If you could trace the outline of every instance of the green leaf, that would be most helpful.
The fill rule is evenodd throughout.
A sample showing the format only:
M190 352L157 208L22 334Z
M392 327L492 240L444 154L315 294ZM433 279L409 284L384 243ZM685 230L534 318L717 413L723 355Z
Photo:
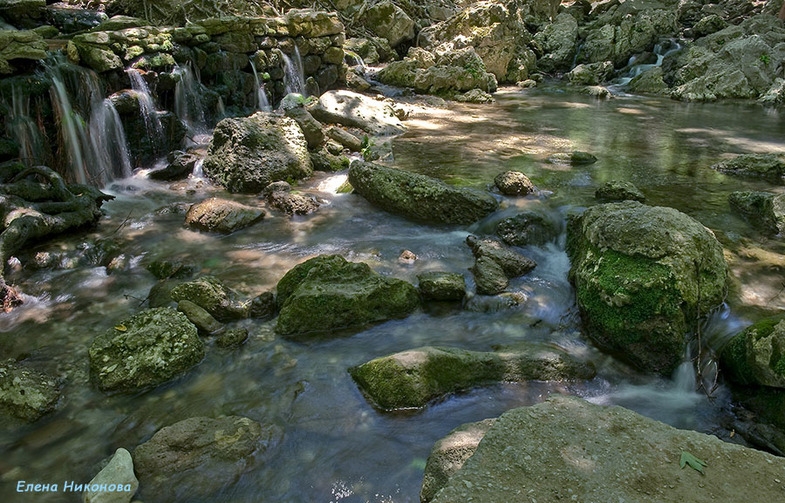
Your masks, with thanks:
M690 453L686 451L682 451L680 459L680 468L684 468L687 464L688 465L695 470L699 472L703 475L704 473L704 467L707 466L707 463L699 459Z

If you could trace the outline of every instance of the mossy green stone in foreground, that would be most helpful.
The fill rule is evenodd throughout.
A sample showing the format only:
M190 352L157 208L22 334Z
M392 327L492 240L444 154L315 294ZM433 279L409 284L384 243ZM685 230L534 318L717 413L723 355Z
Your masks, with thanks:
M349 262L337 255L316 257L296 266L281 279L277 287L280 311L275 330L279 334L293 338L322 334L332 331L361 328L369 324L408 316L421 304L418 290L406 281L382 276L372 270L367 264Z
M759 385L785 389L785 316L777 316L764 319L752 325L737 335L726 345L721 354L721 361L723 368L735 382L745 385Z
M513 351L497 352L480 352L444 347L423 347L375 359L361 365L350 368L349 373L361 389L378 408L385 410L407 409L424 407L430 401L448 394L478 386L507 381L589 379L595 376L594 364L580 362L560 350L541 345L531 344Z

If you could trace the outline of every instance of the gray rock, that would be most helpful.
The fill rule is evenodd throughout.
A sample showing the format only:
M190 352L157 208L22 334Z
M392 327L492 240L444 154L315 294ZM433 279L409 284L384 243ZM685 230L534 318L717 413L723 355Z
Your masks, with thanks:
M475 236L469 235L466 241L472 250L473 255L478 259L485 257L499 264L507 278L514 278L527 273L536 267L536 263L516 251L493 239L480 239Z
M752 325L731 339L722 351L721 360L723 367L735 382L745 385L753 385L777 388L785 388L785 318L780 316L764 319Z
M588 86L597 85L608 81L612 75L614 70L613 62L608 61L600 62L586 64L580 64L573 68L567 75L571 84Z
M133 460L129 452L123 448L118 448L108 463L88 484L91 488L96 485L99 487L103 485L108 486L113 485L123 487L130 486L131 491L94 491L91 489L85 492L83 498L83 503L129 503L132 499L138 488L139 484L134 472Z
M645 71L633 78L627 85L627 90L633 93L667 95L670 89L663 79L664 73L661 67L658 66Z
M267 203L272 207L290 215L306 215L314 212L319 208L319 204L314 197L297 194L293 194L289 185L285 187L280 185L271 184L265 191ZM277 182L277 184L281 184L286 182Z
M434 271L420 274L417 276L419 283L419 289L423 298L428 300L445 301L454 301L461 300L465 297L466 291L466 286L464 276L458 273Z
M760 228L765 231L773 234L777 234L785 232L785 194L777 194L766 192L751 192L734 192L729 195L729 202L731 209L737 212L755 226Z
M195 166L204 156L193 153L188 153L180 151L176 151L169 155L169 163L166 167L150 172L148 177L155 180L170 181L184 179L193 172Z
M454 429L445 437L435 443L427 459L420 494L420 502L426 503L432 500L439 490L446 485L450 477L458 471L476 450L479 443L488 431L496 422L496 418L490 418L477 422L464 424Z
M689 501L699 503L719 501L776 501L782 497L781 475L785 469L785 460L763 452L722 441L712 435L673 428L620 407L603 407L570 397L552 397L546 403L514 409L502 415L483 437L475 452L431 502L436 503L479 501L486 503L507 503L520 500L523 493L539 501L569 500L574 496L585 501ZM684 451L708 463L702 475L687 465L680 469L680 459Z
M670 375L682 360L684 352L684 337L699 312L703 316L722 303L726 294L727 269L722 248L712 232L690 217L671 208L647 206L631 201L598 205L588 209L581 216L569 218L567 232L567 251L572 263L569 275L576 288L577 300L588 335L601 346L620 355L642 369Z
M362 140L349 132L337 127L331 127L327 129L327 136L353 152L359 152L362 148Z
M552 217L536 211L525 211L504 219L499 222L496 227L496 234L508 245L513 246L542 245L556 240L560 233L561 229L561 222L556 222Z
M451 393L468 390L474 387L506 381L592 379L596 373L593 364L578 361L563 351L547 346L535 344L525 344L511 351L497 352L480 352L441 347L422 347L379 358L349 369L351 376L370 400L382 410L421 408L433 400Z
M171 299L177 302L187 300L204 309L219 321L224 322L245 318L248 314L249 305L238 300L238 294L221 282L218 278L211 276L204 276L191 281L177 284L170 290L169 295Z
M136 470L142 487L141 496L145 499L154 499L153 495L164 493L179 501L185 501L208 498L236 483L240 476L254 468L256 464L256 459L275 446L282 436L278 428L271 425L262 425L246 417L229 416L219 418L193 417L160 429L150 440L136 447L133 454Z
M535 189L534 185L528 177L523 173L516 171L506 171L496 176L494 180L495 185L502 194L512 196L525 196L534 191Z
M199 331L209 335L220 331L224 326L219 322L207 311L191 301L185 299L178 302L177 307L178 311L182 312L188 319L192 323L196 326Z
M29 368L10 359L0 362L0 407L6 412L13 416L26 421L32 422L55 410L58 401L60 397L60 383L54 378Z
M494 295L505 291L509 283L509 278L500 264L491 258L486 256L482 256L475 259L474 265L470 268L474 278L476 287L476 293L483 295Z
M470 189L453 187L433 178L375 164L355 161L350 166L348 178L355 191L377 207L412 220L426 222L456 224L467 224L475 222L496 210L498 203L490 193Z
M286 116L295 120L304 134L309 149L314 150L319 149L323 144L325 140L325 136L322 128L322 124L318 121L305 109L304 105L298 102L293 106L284 107L284 112Z
M641 202L645 202L645 197L641 191L636 186L630 182L616 180L612 180L604 184L595 191L595 198L602 201L609 202L631 200Z
M403 133L406 129L389 104L368 97L354 92L343 90L334 90L322 94L316 102L308 107L308 110L314 118L324 123L339 124L349 127L356 127L375 135L394 135Z
M298 124L291 118L278 116L272 113L258 112L250 117L222 119L216 127L203 167L204 172L209 178L223 186L231 192L257 193L272 182L282 180L308 178L312 173L312 166L308 153L306 140Z
M134 392L157 386L184 373L201 361L205 354L204 345L198 336L196 327L182 314L170 308L153 308L141 312L125 320L94 339L89 349L90 366L91 374L100 389L106 391Z
M547 158L548 163L561 164L584 165L596 163L597 157L590 153L581 151L573 151L571 152L566 152L554 153Z
M248 339L248 329L241 327L227 330L218 336L216 340L216 345L225 348L236 348L243 344Z
M372 4L367 8L363 10L359 21L369 30L374 34L387 40L392 48L394 48L404 42L413 39L415 34L415 23L401 8L389 0L383 0Z
M540 44L544 53L537 63L537 69L543 72L565 72L570 70L576 55L578 40L578 23L575 18L567 12L562 12L549 24L535 34L534 40Z
M364 263L352 263L337 255L322 255L299 264L285 274L277 286L277 299L280 309L275 329L277 333L290 338L301 338L344 329L358 329L370 324L408 316L420 305L417 289L408 282L379 275Z
M211 198L191 206L185 217L185 225L191 228L204 231L217 232L228 234L261 221L265 215L264 210L226 199L216 198Z

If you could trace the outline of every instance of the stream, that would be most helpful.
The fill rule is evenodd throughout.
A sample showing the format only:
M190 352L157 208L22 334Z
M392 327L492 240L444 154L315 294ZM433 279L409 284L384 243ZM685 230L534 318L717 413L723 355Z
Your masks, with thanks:
M340 254L349 260L366 262L380 273L417 283L416 275L429 270L462 271L470 287L473 258L465 241L467 234L492 234L496 223L522 209L539 209L562 221L567 214L593 204L596 187L612 179L630 180L646 194L648 204L671 206L695 218L714 231L726 249L736 281L725 306L711 315L704 328L708 343L718 348L763 309L785 309L781 267L785 244L762 235L728 210L727 195L735 190L783 190L760 181L731 178L708 168L731 153L785 152L785 122L779 114L748 103L691 104L650 97L623 96L601 101L563 87L545 85L535 90L501 90L492 105L460 105L416 111L408 121L409 131L392 142L395 166L440 178L451 184L487 187L498 173L511 169L526 172L541 192L536 196L503 199L501 210L470 227L420 225L383 212L356 195L335 193L346 175L318 173L297 188L324 201L316 214L295 218L273 212L257 225L223 236L186 230L178 207L218 194L249 204L260 204L256 196L228 196L198 177L169 185L145 179L144 172L112 182L103 190L117 197L104 205L106 216L91 234L60 239L27 251L26 259L41 251L57 254L65 265L89 254L96 239L115 239L126 259L114 270L88 265L18 270L6 276L28 296L25 305L0 318L0 353L63 379L63 397L56 412L33 424L12 423L0 431L0 500L17 502L81 501L81 494L15 493L17 480L36 483L88 482L118 446L132 450L162 427L192 416L240 415L282 428L284 437L238 481L205 502L418 502L424 465L433 443L461 424L497 416L510 408L538 403L554 393L578 395L595 403L620 405L669 424L728 438L732 404L729 391L720 383L711 400L695 390L693 365L688 360L671 380L642 374L596 349L581 333L562 235L556 242L519 249L539 264L529 275L511 281L508 298L474 296L461 306L428 306L406 319L387 322L350 335L304 343L287 341L273 334L274 321L244 320L250 339L238 349L223 349L208 340L205 360L181 378L143 394L107 396L90 385L87 350L93 338L136 311L156 280L143 266L156 258L192 263L248 297L270 290L291 267L317 254ZM483 351L520 341L544 341L595 361L599 374L592 381L571 383L505 383L450 396L419 411L386 414L373 409L352 381L346 369L380 356L428 344ZM576 150L592 152L600 160L596 164L575 167L546 161L550 154ZM196 501L174 486L170 494L142 494L145 503ZM412 265L397 261L404 248L419 256Z

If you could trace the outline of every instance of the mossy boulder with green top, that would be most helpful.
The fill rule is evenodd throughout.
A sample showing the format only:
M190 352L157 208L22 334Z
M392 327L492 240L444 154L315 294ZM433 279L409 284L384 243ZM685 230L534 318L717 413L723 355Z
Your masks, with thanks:
M359 329L371 324L408 316L420 305L420 297L416 287L405 281L383 276L373 271L367 264L350 262L338 255L321 255L298 265L285 274L277 286L277 297L280 311L275 330L283 336L296 339L350 329Z
M433 400L451 393L470 389L474 387L506 381L592 379L596 373L593 364L579 361L560 349L538 344L528 344L498 352L479 352L446 347L424 347L401 352L378 358L349 369L349 373L361 389L378 408L386 410L421 408Z
M778 388L785 388L785 316L777 316L764 319L752 325L731 339L722 351L721 356L721 364L733 381L745 385L757 385Z
M577 301L588 335L601 347L620 356L643 370L669 375L683 359L686 337L698 316L707 314L722 303L726 295L727 269L722 247L712 232L692 218L672 208L647 206L633 201L596 205L579 216L572 216L568 223L567 251L572 263L569 276L576 289Z

